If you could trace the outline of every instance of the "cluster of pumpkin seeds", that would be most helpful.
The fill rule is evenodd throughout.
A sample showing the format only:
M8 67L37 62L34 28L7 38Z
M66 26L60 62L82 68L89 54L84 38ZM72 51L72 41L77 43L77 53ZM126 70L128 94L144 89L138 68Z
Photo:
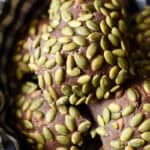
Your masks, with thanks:
M144 8L144 10L137 14L135 21L136 21L136 28L135 30L137 43L141 46L142 49L143 47L148 50L149 50L150 44L150 7L148 6Z
M145 80L142 84L142 86L137 85L129 88L127 89L122 97L116 100L111 100L104 103L106 104L99 104L98 108L100 113L97 113L97 111L95 115L95 105L92 111L95 116L95 119L98 125L98 127L94 129L91 130L91 135L93 138L97 134L101 136L104 148L108 149L119 150L138 150L136 149L149 150L150 148L150 95L149 97L150 91L150 82L149 80Z
M91 122L80 115L80 113L76 107L72 106L66 106L60 103L56 108L56 103L50 103L46 100L44 98L41 91L37 89L37 85L31 82L26 82L22 87L22 93L18 94L14 109L14 112L17 119L17 123L15 123L19 129L20 132L24 134L27 138L27 141L33 145L35 145L34 149L38 150L42 150L48 147L48 149L54 150L78 150L80 146L84 143L84 137L89 129L91 125Z
M92 1L90 0L86 3L82 1L72 0L52 0L49 11L49 22L44 24L42 28L42 34L39 34L31 39L30 48L31 46L30 52L31 54L29 64L30 69L36 73L38 78L39 87L44 90L46 95L50 94L51 99L57 100L58 98L65 99L65 103L70 103L74 105L78 105L84 103L90 103L96 97L98 100L103 98L107 99L112 94L116 92L129 76L129 69L127 57L128 57L128 45L126 39L127 26L125 21L126 15L120 0L101 1L97 0Z

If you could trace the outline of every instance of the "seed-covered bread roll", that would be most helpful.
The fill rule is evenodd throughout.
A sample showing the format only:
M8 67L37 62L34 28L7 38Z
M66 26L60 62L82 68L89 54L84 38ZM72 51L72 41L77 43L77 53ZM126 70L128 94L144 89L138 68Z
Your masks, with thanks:
M92 114L97 124L97 127L92 129L91 134L92 138L93 137L97 134L101 137L104 150L124 150L122 149L129 150L149 150L150 146L150 80L145 80L144 82L136 83L133 85L129 86L122 96L118 98L108 100L104 102L91 105L90 108Z
M15 105L13 109L15 116L16 120L14 123L17 127L20 132L25 135L28 142L32 143L33 148L37 150L77 150L81 148L81 146L85 143L84 139L88 133L87 131L88 131L91 126L92 125L90 121L81 115L78 109L73 106L68 106L62 105L63 99L58 103L57 108L55 103L51 104L44 98L41 91L37 89L37 87L34 83L28 82L26 82L22 87L22 91L18 94Z

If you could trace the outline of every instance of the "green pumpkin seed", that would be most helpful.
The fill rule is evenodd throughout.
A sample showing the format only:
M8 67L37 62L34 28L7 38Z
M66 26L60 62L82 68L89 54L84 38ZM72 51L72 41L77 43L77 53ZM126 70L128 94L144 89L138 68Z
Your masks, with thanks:
M130 98L128 99L134 102L137 101L137 95L134 89L130 88L128 89L127 89L126 93L128 98Z
M79 18L78 16L78 20L81 21L86 21L92 18L93 16L93 14L89 13L85 14L81 14Z
M119 20L119 21L118 25L119 23L118 27L119 25L119 29L122 33L126 33L127 29L126 24L124 20Z
M113 52L108 51L104 51L104 57L106 62L111 65L115 64L116 60L115 56L111 53Z
M143 110L147 112L150 112L150 103L145 103L143 106Z
M85 103L86 97L84 97L86 96L82 97L79 99L78 100L75 105L77 106L81 104Z
M89 34L87 38L90 42L98 41L99 40L101 35L100 34L99 32L93 32Z
M78 100L77 96L74 94L72 94L69 98L69 100L70 104L74 105Z
M86 75L81 75L78 79L78 83L83 84L89 82L91 78L90 76L85 74Z
M53 135L49 128L45 127L43 127L42 133L46 141L47 140L51 142L54 140L53 137Z
M71 140L73 144L78 144L81 140L81 136L80 132L74 132L71 137Z
M42 136L43 135L37 132L35 132L31 134L31 137L37 141L38 143L43 144L44 144L44 137Z
M49 91L48 91L51 97L55 100L57 99L57 94L54 88L50 86L49 87Z
M102 6L104 2L103 1L95 0L94 2L94 6L97 11L99 11Z
M66 129L65 125L61 124L56 124L55 127L55 129L57 133L62 135L66 135L68 132L67 127Z
M128 68L128 63L126 59L121 57L119 57L117 61L118 61L118 66L122 69L123 69L127 70Z
M68 148L64 147L57 147L56 150L68 150Z
M37 59L39 59L41 55L40 52L41 54L40 49L40 47L36 48L36 50L34 52L34 57Z
M72 117L77 119L78 118L80 117L80 113L76 107L71 106L69 109L69 113L71 117L72 115Z
M63 21L67 22L71 20L72 18L72 17L71 13L67 10L63 10L62 12L61 10L61 16L63 20Z
M73 40L77 45L81 46L85 46L86 44L86 39L82 36L75 36L74 35Z
M56 60L52 58L51 60L46 61L46 64L45 62L44 66L49 69L53 68L56 64Z
M145 141L150 142L150 132L145 132L141 134L141 136Z
M99 125L100 126L104 127L105 125L104 120L101 115L98 115L97 117L97 121Z
M47 85L51 85L52 83L52 79L51 74L46 71L44 73L44 80Z
M91 65L91 69L94 71L98 70L102 67L104 60L103 56L99 55L97 57L93 59Z
M56 113L56 109L52 108L53 109L49 109L45 116L45 120L48 124L49 123L55 119Z
M123 116L127 116L131 114L135 109L135 107L134 106L130 104L131 105L129 105L122 110L122 114Z
M62 11L67 9L71 7L73 4L73 0L68 0L70 1L64 1L61 6L60 8ZM59 5L58 6L59 8Z
M57 106L64 105L68 103L68 97L67 96L63 96L59 98L56 103Z
M112 10L116 9L116 6L111 3L104 3L104 6L108 9Z
M113 24L113 20L110 16L106 16L106 20L105 20L107 25L111 28L114 29L112 28L114 23Z
M114 19L118 19L120 15L119 14L117 11L112 11L110 14L111 18Z
M59 52L57 52L56 55L56 63L60 66L62 66L64 64L64 60L62 54Z
M102 90L103 88L103 91L108 91L106 90L110 89L111 85L111 82L109 78L105 75L103 75L100 80L100 86Z
M96 87L99 85L100 76L97 74L93 76L92 80L92 84L95 88Z
M27 111L27 108L28 110L31 104L31 101L27 101L23 104L22 109L23 111Z
M115 79L115 78L117 75L119 71L119 70L118 66L114 66L110 69L109 74L109 78L111 79Z
M78 132L79 130L82 134L83 133L89 130L90 126L91 126L91 122L87 120L88 121L83 121L83 122L79 124L78 128Z
M109 34L108 37L109 40L113 46L117 47L119 44L119 39L115 36L113 34Z
M75 93L78 97L82 97L83 95L81 88L81 87L77 85L73 85L72 88L73 93Z
M50 39L46 41L46 45L47 47L51 47L52 46L56 43L57 39L53 37L54 38L50 38Z
M109 123L110 119L110 113L109 109L105 108L104 109L102 113L103 119L105 123L105 124Z
M117 29L119 28L113 27L111 32L112 34L120 39L121 38L121 34L119 30Z
M145 120L139 127L138 130L141 132L145 132L150 130L150 119Z
M124 42L126 41L121 40L121 48L126 51L128 48L127 47L127 43Z
M65 145L69 145L70 144L70 140L68 136L64 136L63 135L59 136L56 136L56 139L60 144Z
M124 142L130 140L133 134L133 130L130 128L126 128L121 132L120 139L120 140Z
M38 100L34 100L31 104L30 109L32 111L40 108L41 107L43 103L43 99L36 99Z
M127 71L122 69L118 74L115 81L116 84L122 84L124 81L125 83L125 81L128 77L128 72Z
M121 113L119 112L117 113L113 113L111 114L111 118L112 120L116 120L120 118L121 118Z
M32 45L33 48L37 48L35 47L39 46L40 42L40 36L36 36L36 37L33 42Z
M16 112L15 113L17 118L22 118L23 114L21 111L22 110L16 110Z
M72 94L72 91L70 86L68 85L62 85L61 87L61 91L64 95L68 96Z
M101 7L100 10L101 13L106 16L109 16L109 14L108 10L103 7Z
M76 67L72 69L68 69L67 72L68 75L74 77L80 75L80 73L81 73L79 68Z
M106 93L105 91L104 98L104 99L108 99L110 96L110 92L108 90Z
M108 34L109 30L109 27L108 29L107 25L103 19L101 22L100 20L100 28L103 34Z
M115 49L111 52L116 56L120 57L124 57L127 56L127 52L125 50L119 49Z
M86 20L86 25L90 30L94 31L98 31L99 29L98 25L92 20L88 20L87 22Z
M34 116L37 120L41 120L44 116L44 114L40 111L34 111L33 114L33 118Z
M112 140L110 143L111 147L117 150L122 150L124 146L122 142L119 140Z
M38 62L37 60L38 65L43 65L46 61L47 58L45 56L41 56L38 60Z
M104 128L105 127L99 127L97 128L96 129L96 133L99 135L103 137L108 135L107 132Z
M56 43L51 49L51 54L55 54L59 51L61 50L62 45L60 43Z
M139 138L134 138L136 139L132 139L128 142L129 146L130 146L134 148L138 148L142 147L145 143L145 141L144 140Z
M89 34L89 32L87 28L83 26L79 26L81 27L77 27L75 30L76 34L78 34L82 36L88 36Z
M91 43L88 47L86 52L86 56L88 59L92 59L96 53L98 48L97 44L95 43Z
M62 32L63 35L68 36L72 36L73 35L73 31L69 26L68 28L67 26L63 28L61 32Z
M109 49L109 42L106 36L102 36L100 41L100 45L103 50L105 50Z
M104 93L103 88L102 90L99 86L96 90L96 95L97 99L102 99L104 95Z
M63 36L65 37L60 37L58 38L58 42L62 43L63 44L68 43L72 40L68 37L67 37Z
M61 84L64 79L64 72L62 68L60 68L56 70L55 75L55 80L56 84Z
M90 83L86 83L82 85L82 91L84 94L88 94L90 92L91 88L91 84Z
M112 102L114 103L110 103L108 106L109 110L114 113L118 113L121 109L121 106L119 104Z
M74 59L76 64L79 68L84 69L86 68L88 64L87 60L82 54L76 53L74 55Z
M65 124L68 130L71 131L71 132L75 130L76 126L75 127L75 122L74 118L68 115L66 115L65 118Z
M143 120L144 119L144 115L141 113L136 114L133 118L132 116L132 118L129 123L131 123L129 124L133 127L137 127Z
M145 80L143 84L143 86L144 90L148 93L150 93L150 81L149 80Z
M144 148L144 150L150 150L150 143L148 146L147 144Z
M72 21L68 22L68 25L73 28L77 28L77 27L81 26L81 22L77 20L70 20Z
M23 124L26 129L33 129L33 125L32 122L31 122L28 120L23 120Z
M68 112L68 110L66 106L64 105L60 105L58 106L58 110L62 115L66 115Z
M120 1L118 0L112 0L112 4L116 6L116 7L120 7Z

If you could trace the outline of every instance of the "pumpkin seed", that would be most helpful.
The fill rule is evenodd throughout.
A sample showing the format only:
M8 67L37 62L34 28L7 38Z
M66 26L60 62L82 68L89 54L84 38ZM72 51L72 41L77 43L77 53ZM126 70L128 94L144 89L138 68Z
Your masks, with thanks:
M104 124L104 120L101 115L98 115L97 117L97 121L99 125L100 126L104 127L105 123Z
M110 14L111 18L114 19L118 19L120 15L119 14L117 11L112 11Z
M138 130L141 132L145 132L150 130L150 119L145 120L139 127Z
M75 126L75 122L74 118L68 115L66 115L65 118L65 124L68 130L72 132L73 131L74 131L76 127Z
M86 68L88 64L87 60L82 54L76 53L74 55L74 59L76 64L79 68L84 69Z
M68 132L67 127L66 129L65 125L61 124L56 124L55 127L55 129L57 133L62 135L66 135Z
M100 80L100 85L101 89L104 89L102 90L107 91L109 88L110 90L111 84L111 82L109 78L105 75L103 75Z
M103 56L99 55L97 57L93 59L91 65L91 69L94 71L98 70L102 67L104 60Z
M143 120L144 119L144 115L142 113L138 113L133 117L132 118L130 121L130 125L133 127L137 127Z
M72 94L69 98L70 105L71 103L72 105L76 103L78 99L76 95L74 94Z
M79 124L78 128L78 132L79 131L82 133L88 131L91 125L91 122L87 120L85 121L83 121L83 122Z
M121 38L121 34L119 30L117 29L119 28L113 27L111 32L112 34L120 39Z
M57 147L56 150L69 150L65 147Z
M143 86L144 90L148 93L150 93L150 81L149 80L145 80L143 84Z
M60 68L56 70L55 75L55 80L56 84L61 84L64 79L64 72L62 68Z
M45 127L43 127L42 133L45 139L51 142L54 140L53 137L53 135L49 128Z
M72 94L72 91L70 86L68 85L62 85L61 87L61 91L64 95L68 96Z
M120 139L120 140L124 142L130 140L133 134L133 130L130 128L126 128L121 132Z
M24 111L25 111L30 107L31 103L31 101L27 101L23 104L22 109Z
M102 1L96 0L94 2L94 6L97 11L99 12L99 11L103 4L104 3L103 0Z
M113 3L106 2L108 3L104 3L104 6L108 9L112 10L116 9L115 5L111 4Z
M81 46L85 46L86 44L86 39L82 36L75 36L74 35L73 40L77 45Z
M65 145L69 145L70 144L70 140L68 136L64 136L63 135L59 136L56 136L56 140L61 144Z
M73 77L76 76L80 75L80 69L76 67L72 69L68 69L67 72L68 75Z
M111 118L112 120L116 120L120 118L121 118L121 113L119 112L117 113L113 113L111 114Z
M88 36L89 34L89 32L87 28L83 26L79 26L81 27L77 27L75 30L76 34L78 34L82 36Z
M147 144L144 148L144 150L150 150L150 143L148 146Z
M150 142L150 132L145 132L141 134L141 136L145 141Z
M103 119L105 123L105 124L109 123L110 119L110 113L109 109L105 108L104 109L102 113Z
M109 40L113 46L117 47L119 45L119 41L117 37L112 34L109 34L108 37Z
M39 59L41 55L40 52L40 47L39 47L35 49L34 53L34 57L37 59Z
M82 85L82 91L84 94L88 94L90 92L91 88L91 84L90 83L86 83Z
M68 36L72 36L73 35L73 31L69 26L68 28L67 26L63 28L61 32L62 32L63 35Z
M92 59L96 53L98 48L97 44L95 43L91 43L88 47L86 52L86 56L88 59Z
M131 104L129 105L122 110L122 114L123 116L127 116L131 114L135 109L135 107Z
M106 16L106 20L105 20L107 25L111 28L114 29L112 28L114 23L113 22L112 18L110 16Z
M68 37L67 37L63 36L65 37L60 37L58 38L58 42L62 43L63 44L68 43L72 40Z
M62 115L66 115L68 112L68 110L66 106L64 105L60 105L58 106L58 110Z
M93 32L89 34L87 38L90 42L98 41L99 40L101 35L100 34L99 32Z
M120 7L120 1L118 0L112 0L112 4L116 6L116 7Z
M71 137L71 140L73 144L78 144L81 140L81 136L80 132L74 132Z
M124 20L119 20L118 24L119 28L119 29L122 33L126 33L127 29L126 24Z
M26 129L33 129L33 125L32 122L31 122L28 120L23 120L23 124Z
M70 1L64 1L61 6L60 8L62 11L67 9L71 7L73 4L73 0L68 0ZM58 4L58 6L59 6L59 5Z
M73 28L77 28L77 27L81 26L81 22L77 20L70 20L72 21L68 22L68 25Z
M78 100L75 105L77 106L81 104L85 103L86 97L84 97L86 96L82 97L79 99Z
M63 96L59 98L56 103L57 106L63 105L68 103L68 97L67 96Z
M62 12L61 10L61 16L63 20L63 21L67 22L71 20L72 18L72 17L71 13L67 10L63 10Z
M38 60L38 62L37 60L38 65L43 65L46 61L46 57L45 56L41 56Z
M135 150L130 146L126 146L125 149L126 150Z
M51 47L52 46L56 43L57 39L53 37L54 38L50 38L50 39L46 41L46 45L47 47Z
M37 120L41 120L44 116L44 114L40 111L34 111L33 114L33 118L34 116Z
M100 11L104 16L109 16L109 14L108 10L103 7L102 8L101 6Z
M135 139L131 139L128 143L131 147L135 148L139 148L143 146L145 143L146 142L142 139L138 138L133 138Z
M92 80L92 84L95 88L96 87L99 85L100 76L97 74L93 76Z
M101 20L103 21L100 21L100 28L103 34L108 34L109 30L109 28L108 28L106 23L105 20Z
M118 66L114 66L110 69L109 74L109 78L113 80L113 78L114 80L117 75L119 71L119 70Z
M110 143L111 147L117 150L122 150L124 146L122 142L119 140L112 140Z
M100 41L100 45L103 50L105 50L109 49L109 42L106 36L102 36Z
M119 49L115 49L111 52L116 56L120 57L124 57L127 56L127 52L125 50Z
M99 127L97 128L96 129L96 133L99 135L103 137L108 135L107 132L104 128L105 127Z
M128 63L126 59L121 57L119 57L117 61L118 61L118 66L122 69L123 69L127 70L128 68Z
M56 109L52 108L53 109L49 109L45 116L45 121L48 123L52 122L55 118L56 116Z
M122 69L118 74L115 81L116 84L122 84L128 77L128 72L127 71Z
M145 103L143 106L143 110L147 112L150 112L150 103Z
M86 75L81 75L78 79L78 83L83 84L89 82L91 78L90 76L85 74Z
M57 94L55 90L52 86L49 86L49 93L51 97L55 100L57 99Z
M127 96L129 99L130 100L134 102L137 101L137 95L134 89L130 88L128 88L127 91Z
M104 51L104 57L106 62L111 65L115 64L116 60L115 56L111 53L113 52L108 51Z
M51 54L56 54L57 52L61 50L62 45L61 44L57 42L51 49Z
M62 66L64 64L64 60L62 54L59 52L57 52L56 55L56 63L60 66Z
M34 100L31 104L30 109L32 111L37 109L41 107L43 103L43 99L36 99L38 100Z
M52 81L51 74L46 71L44 73L44 80L47 85L51 85L52 83Z
M96 90L96 95L97 99L102 99L104 95L104 93L103 88L102 90L99 86Z
M72 115L72 117L77 119L78 118L80 117L80 113L76 107L71 106L69 109L69 113L71 117Z
M38 132L33 132L35 133L31 133L31 137L37 141L38 143L43 144L44 144L44 137L42 136L43 135Z
M45 88L44 87L44 81L42 75L38 75L38 84L41 89Z
M78 20L81 21L86 21L92 18L93 16L93 14L89 13L85 14L81 14L79 18L78 16Z
M83 96L83 94L80 86L76 85L73 85L72 88L73 93L77 94L76 95L76 96L81 97Z
M45 62L44 66L49 69L53 68L56 64L56 60L53 58L50 60L46 61L46 64Z
M108 107L110 111L114 113L118 113L121 109L121 106L118 104L113 102L109 104Z
M99 29L98 25L92 20L88 20L87 22L86 20L86 25L90 30L94 31L98 31Z

